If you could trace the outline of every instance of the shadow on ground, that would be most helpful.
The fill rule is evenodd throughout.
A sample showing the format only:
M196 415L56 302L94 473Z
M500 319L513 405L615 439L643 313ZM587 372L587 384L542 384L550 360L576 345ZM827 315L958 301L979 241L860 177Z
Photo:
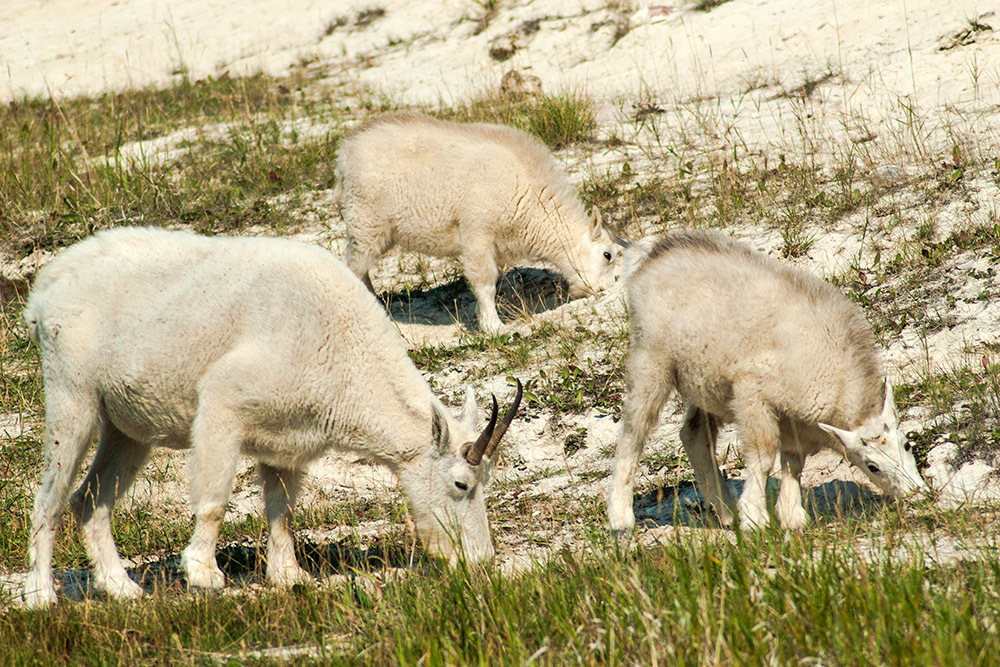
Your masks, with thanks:
M476 328L476 298L463 277L448 283L427 289L403 290L379 295L393 320L402 323L432 325L451 325L457 323L469 328ZM497 284L497 306L501 319L506 323L524 314L535 314L556 308L568 300L568 284L561 276L549 270L526 268L511 270L500 277Z
M320 580L339 575L350 576L360 571L378 571L387 568L408 568L425 562L422 552L410 549L397 538L388 537L360 545L352 540L319 543L301 539L297 540L296 554L300 565L316 579ZM265 584L266 564L264 546L251 543L238 543L221 547L216 551L217 561L225 575L227 587L236 588ZM155 588L186 588L186 581L180 566L180 554L171 554L129 569L127 574L150 594ZM54 573L57 581L62 583L62 594L65 598L78 601L103 597L95 588L92 569L74 569Z
M633 505L637 524L649 527L662 526L686 526L719 527L719 521L692 482L683 482L676 485L664 485L636 497ZM811 488L802 488L804 503L811 521L827 515L839 518L858 518L866 516L869 511L884 504L884 498L855 482L836 480ZM779 486L779 480L769 478L767 487L769 504L773 505ZM734 498L738 498L743 488L743 480L732 479L726 482Z

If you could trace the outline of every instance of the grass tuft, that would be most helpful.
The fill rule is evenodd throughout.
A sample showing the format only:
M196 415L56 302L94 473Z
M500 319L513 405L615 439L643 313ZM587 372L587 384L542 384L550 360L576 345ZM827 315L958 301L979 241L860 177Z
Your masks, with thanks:
M439 117L462 122L487 122L513 126L532 134L552 148L560 148L576 143L592 140L597 128L594 112L594 102L582 93L569 91L551 95L513 99L498 93L491 93L438 112Z

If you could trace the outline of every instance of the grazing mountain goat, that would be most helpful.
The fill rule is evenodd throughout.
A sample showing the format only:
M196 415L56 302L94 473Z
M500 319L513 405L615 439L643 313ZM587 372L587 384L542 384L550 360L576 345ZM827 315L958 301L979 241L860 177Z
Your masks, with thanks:
M783 528L800 529L806 521L799 481L805 457L823 448L839 449L885 493L897 496L927 488L920 476L908 444L899 430L891 386L886 382L884 402L880 401L882 378L874 337L860 309L821 279L758 254L719 232L679 231L662 238L627 280L630 332L622 429L608 499L610 527L619 531L633 528L633 479L642 448L671 390L677 390L688 409L680 436L699 486L726 526L732 524L734 504L715 459L714 445L721 422L736 422L746 465L746 484L738 502L741 528L766 526L765 484L777 452L781 452L781 484L776 510Z
M476 403L469 387L460 420L449 415L412 363L381 305L340 261L321 248L281 239L205 237L153 229L121 229L103 232L64 251L40 272L24 314L32 338L40 345L46 395L46 468L36 500L29 554L32 568L24 585L24 600L36 607L55 600L51 567L53 530L65 506L68 489L95 432L101 436L92 467L70 502L94 566L96 586L116 597L138 596L142 589L127 576L113 541L110 520L114 501L127 490L154 445L193 450L190 463L192 503L197 525L180 561L191 586L215 588L225 585L214 553L241 452L257 459L270 533L267 556L267 580L285 586L309 578L295 560L289 518L307 463L331 448L360 451L396 471L429 552L451 559L486 560L494 556L483 494L491 472L490 459L517 408L521 393L499 425L495 398L489 427L475 437Z
M568 280L571 299L602 290L611 285L623 241L612 236L603 226L597 210L589 218L563 170L543 144L522 131L500 125L445 122L410 112L384 116L353 131L340 148L336 171L348 239L345 262L372 289L369 274L378 259L394 245L435 256L460 258L466 278L477 296L479 328L494 331L502 327L495 304L496 283L501 267L523 261L549 261Z

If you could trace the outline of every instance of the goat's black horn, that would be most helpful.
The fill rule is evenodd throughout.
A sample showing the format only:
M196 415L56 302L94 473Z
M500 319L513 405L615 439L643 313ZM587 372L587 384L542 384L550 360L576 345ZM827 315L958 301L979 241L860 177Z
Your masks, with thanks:
M493 432L490 442L485 451L485 455L492 457L507 429L513 420L518 410L523 394L523 389L520 380L516 379L517 392L513 403Z
M490 420L487 426L473 445L468 451L465 456L466 460L469 464L474 466L480 463L492 439L497 421L498 411L498 404L494 395L492 398L492 412Z

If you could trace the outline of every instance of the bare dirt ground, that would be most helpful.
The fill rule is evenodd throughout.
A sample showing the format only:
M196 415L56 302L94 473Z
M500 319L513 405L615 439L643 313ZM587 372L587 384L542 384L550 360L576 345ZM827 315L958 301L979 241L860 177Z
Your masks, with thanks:
M326 3L303 0L224 2L197 0L51 0L7 3L0 9L0 99L32 95L64 97L222 74L262 71L278 75L303 66L317 80L340 88L348 101L367 88L402 104L432 105L465 99L515 69L538 77L544 90L582 90L598 102L599 142L558 152L575 182L628 167L644 176L673 172L663 137L685 137L698 152L736 143L761 161L793 151L832 166L845 144L864 147L885 184L884 206L846 216L810 233L813 244L795 262L825 277L902 252L920 221L933 220L932 238L945 239L953 229L996 222L997 177L966 181L962 192L928 203L917 178L929 154L948 161L956 141L979 156L997 155L1000 112L1000 43L993 28L1000 20L987 3L964 1L802 3L789 0L732 0L706 13L685 2L668 3L543 0L501 3L494 13L484 9L493 3L396 0ZM947 324L927 336L912 322L888 339L885 360L889 375L897 384L994 354L1000 329L1000 281L993 256L973 250L952 256L906 295ZM535 410L511 428L495 488L502 507L532 496L541 515L557 516L554 506L602 496L618 427L613 417L602 413L559 414ZM393 296L388 307L408 345L459 345L473 320L473 300L454 263L393 252L382 261L375 287ZM639 539L660 539L701 511L690 483L660 485L660 475L683 467L678 441L681 411L671 402L649 446L659 455L638 484L637 511L649 526ZM554 277L538 268L513 274L504 295L537 314L510 322L510 330L529 335L539 320L608 331L624 326L621 286L594 298L563 303ZM813 514L843 514L880 501L860 475L832 453L809 460L802 484L813 489ZM352 455L331 455L313 467L304 504L353 495L395 493L392 476ZM957 475L947 442L932 454L928 476L949 503L999 497L989 462L968 462ZM577 539L577 532L554 519L539 532L500 529L498 550L505 567L516 568ZM160 511L185 514L183 456L163 455L133 491L132 503L153 500ZM292 233L342 254L345 232L326 192L318 192ZM454 406L470 376L480 398L511 393L505 376L475 377L475 359L430 374L435 390ZM779 254L784 239L774 227L746 226L731 231L762 252ZM233 503L229 519L260 511L259 495L248 466ZM24 280L49 257L6 258L2 271L8 281ZM739 485L739 458L732 429L725 430L719 446ZM918 407L905 415L904 430L918 432L932 426ZM142 148L149 154L174 149L181 137L173 136ZM905 285L871 285L872 295L903 293ZM34 426L4 415L0 427L10 432ZM427 282L434 287L404 295L398 285ZM370 522L373 536L400 529L383 522ZM640 220L651 235L663 227L664 220ZM655 114L657 125L640 122L645 110ZM75 585L79 573L67 573L67 591ZM610 136L623 139L621 147L608 149ZM566 439L583 434L570 454Z

